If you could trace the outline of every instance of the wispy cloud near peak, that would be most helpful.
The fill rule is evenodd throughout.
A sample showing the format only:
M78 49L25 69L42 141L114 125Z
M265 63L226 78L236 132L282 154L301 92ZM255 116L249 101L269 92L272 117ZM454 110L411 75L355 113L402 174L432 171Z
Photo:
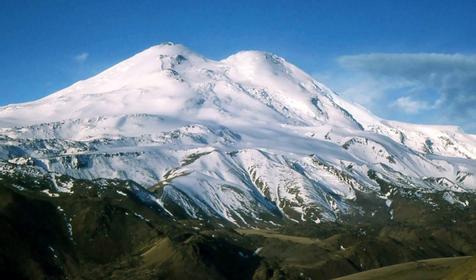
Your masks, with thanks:
M82 63L86 61L89 57L89 53L87 52L83 52L74 56L74 60L79 63Z
M427 102L420 100L416 100L409 96L404 96L397 98L393 103L392 105L405 112L406 113L411 114L415 114L420 113L425 110L427 110L433 108Z
M338 58L339 65L350 72L355 76L363 76L375 88L380 88L385 90L372 92L374 102L381 102L374 106L397 109L401 112L409 114L426 114L427 119L442 123L456 122L468 130L476 130L476 125L474 121L476 114L476 55L425 53L373 53L344 56Z

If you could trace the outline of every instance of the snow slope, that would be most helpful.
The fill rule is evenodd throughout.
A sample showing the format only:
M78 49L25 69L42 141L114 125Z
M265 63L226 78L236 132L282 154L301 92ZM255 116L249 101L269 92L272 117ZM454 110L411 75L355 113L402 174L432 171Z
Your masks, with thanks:
M476 136L465 134L456 127L408 124L380 119L360 106L348 102L295 66L275 55L256 51L240 52L220 61L210 60L180 45L168 43L152 47L116 65L97 75L37 101L0 108L0 158L12 165L33 165L45 172L61 173L80 178L117 178L133 180L149 189L157 198L158 203L174 209L180 208L191 217L211 216L237 223L251 223L258 220L272 221L282 216L296 221L305 220L316 222L337 219L341 213L349 212L357 192L378 192L381 186L368 175L372 172L402 188L418 189L423 192L445 191L464 192L476 190Z

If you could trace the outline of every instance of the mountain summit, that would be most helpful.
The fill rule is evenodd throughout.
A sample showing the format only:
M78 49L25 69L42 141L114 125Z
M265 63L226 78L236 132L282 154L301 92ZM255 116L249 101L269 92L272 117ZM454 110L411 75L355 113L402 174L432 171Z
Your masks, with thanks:
M167 43L152 47L120 63L91 78L77 83L52 95L35 102L3 108L0 112L0 117L15 124L31 124L89 117L123 115L145 113L171 117L188 121L195 120L221 120L238 119L242 122L248 121L316 125L326 122L338 126L358 128L359 124L342 108L333 101L331 91L316 82L308 75L282 58L268 53L253 51L240 52L220 61L209 60L178 44Z
M390 206L391 201L381 185L384 180L396 188L422 193L444 192L448 203L464 203L457 194L476 191L476 136L465 134L455 127L419 125L383 120L358 105L350 103L283 58L266 52L242 51L220 61L210 60L178 44L166 43L149 48L89 79L80 82L37 101L0 108L0 158L6 162L2 168L29 165L49 174L64 174L80 179L117 178L131 180L148 189L147 195L170 215L183 215L191 217L211 217L237 224L252 224L260 221L277 222L281 220L306 221L336 220L343 215L357 211L356 201L361 193L375 193ZM58 189L68 191L67 185Z

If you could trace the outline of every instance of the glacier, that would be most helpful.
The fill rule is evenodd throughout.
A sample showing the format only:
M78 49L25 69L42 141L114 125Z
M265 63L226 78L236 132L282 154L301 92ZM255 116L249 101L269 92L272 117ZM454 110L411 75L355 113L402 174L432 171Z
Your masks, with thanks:
M62 174L81 179L105 178L131 180L147 189L159 205L172 214L198 218L218 218L235 224L274 223L281 219L316 222L339 219L340 215L353 211L357 193L376 193L386 199L375 177L388 181L402 189L411 189L420 192L445 192L448 198L460 192L476 192L476 135L466 134L456 126L422 125L386 120L378 117L359 105L349 102L283 58L270 53L257 51L242 51L219 61L208 59L179 44L165 43L147 49L91 78L81 81L37 101L0 107L0 168L3 172L24 166L32 167L45 174Z

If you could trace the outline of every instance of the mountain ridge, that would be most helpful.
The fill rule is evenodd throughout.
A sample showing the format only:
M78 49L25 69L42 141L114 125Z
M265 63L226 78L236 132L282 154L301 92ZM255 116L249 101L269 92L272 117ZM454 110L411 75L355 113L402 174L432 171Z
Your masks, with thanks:
M5 123L0 130L0 159L9 167L31 165L45 173L62 174L81 179L105 178L131 180L149 189L159 205L172 209L180 209L193 218L212 216L236 224L250 224L265 220L274 223L282 219L316 222L338 220L347 215L360 211L357 202L360 193L372 193L384 202L391 214L391 194L386 188L412 193L418 197L422 193L442 192L448 203L466 205L459 197L461 193L476 191L476 136L463 133L454 127L409 124L381 119L360 106L350 103L297 67L276 55L257 51L242 51L218 61L210 60L180 45L162 44L147 49L97 75L37 101L0 108L0 124Z

